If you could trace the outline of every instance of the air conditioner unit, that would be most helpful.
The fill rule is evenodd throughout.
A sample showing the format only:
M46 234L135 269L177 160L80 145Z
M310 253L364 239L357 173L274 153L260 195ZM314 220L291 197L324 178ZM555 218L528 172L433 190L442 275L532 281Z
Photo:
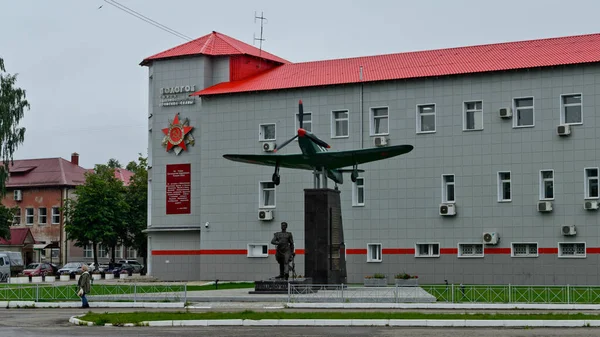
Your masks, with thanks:
M487 244L494 245L496 245L499 241L499 234L496 232L484 232L483 235L483 242Z
M22 201L22 191L20 190L14 190L13 195L14 200L17 201Z
M576 235L576 227L573 225L563 225L561 229L563 235L567 236L571 236Z
M259 210L258 215L258 219L264 221L274 220L273 219L273 211L271 210Z
M452 216L456 215L456 205L454 204L441 204L439 208L439 214L443 216Z
M276 147L276 143L274 142L266 142L264 143L263 144L263 151L268 152L270 152L274 151Z
M385 137L379 136L381 137L375 137L374 140L374 145L379 147L384 146L386 146L388 142L387 138Z
M561 125L557 126L557 134L560 136L567 136L571 134L571 130L570 125Z
M537 203L537 208L539 212L550 212L553 210L552 203L551 201L541 201Z
M589 210L598 210L599 206L598 201L594 200L586 200L584 203L584 209Z
M499 109L499 116L502 118L508 118L512 117L512 109L509 107L504 107Z

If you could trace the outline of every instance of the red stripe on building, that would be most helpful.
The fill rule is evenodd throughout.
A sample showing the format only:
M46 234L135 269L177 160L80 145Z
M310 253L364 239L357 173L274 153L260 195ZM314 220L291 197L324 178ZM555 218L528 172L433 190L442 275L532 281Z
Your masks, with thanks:
M367 249L347 249L346 252L347 255L366 255L367 253Z
M538 254L558 254L558 248L539 248L538 250Z
M247 255L247 250L243 249L206 249L202 250L153 250L151 255ZM303 255L305 251L304 249L297 249L295 251L297 255ZM277 252L274 250L269 250L269 254L274 254Z
M484 253L487 254L506 254L510 255L511 253L511 249L509 248L487 248L487 246L484 250Z
M590 247L586 249L586 252L589 254L600 254L600 247Z
M458 249L456 248L440 248L440 254L445 255L457 255L458 253Z
M399 255L414 255L415 253L415 249L413 248L389 248L385 249L382 249L382 254Z

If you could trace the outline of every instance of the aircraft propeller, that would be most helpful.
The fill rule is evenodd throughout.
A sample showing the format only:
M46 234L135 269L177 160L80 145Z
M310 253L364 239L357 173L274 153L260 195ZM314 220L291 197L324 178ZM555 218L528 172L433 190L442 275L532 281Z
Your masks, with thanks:
M304 116L302 100L299 100L299 128L296 135L279 146L273 151L276 152L287 145L294 140L299 137L305 137L309 139L316 144L325 148L330 148L330 145L325 142L317 137L315 135L304 130L303 125Z

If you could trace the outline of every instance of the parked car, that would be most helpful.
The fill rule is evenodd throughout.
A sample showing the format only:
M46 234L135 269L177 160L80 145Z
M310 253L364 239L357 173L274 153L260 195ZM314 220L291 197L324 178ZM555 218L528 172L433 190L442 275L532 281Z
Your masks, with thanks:
M27 276L44 276L49 273L54 273L54 268L48 263L31 263L25 267L23 274Z
M57 271L59 275L64 275L68 274L72 276L73 276L82 270L81 267L82 267L84 263L82 262L70 262L66 264L63 267Z
M104 271L108 270L108 265L104 264L98 264L98 268L97 269L94 262L93 262L89 264L89 270L91 271L95 271L96 269L100 272L104 272Z
M126 263L114 263L113 265L113 269L108 271L111 272L116 276L122 273L126 273L130 275L134 272L135 272L135 270L134 266Z
M119 260L118 263L125 263L130 265L133 266L134 270L133 272L136 273L140 273L144 267L142 264L141 264L136 260Z
M12 277L16 276L23 271L25 266L24 263L21 252L5 251L0 251L0 254L4 254L8 258L10 266L10 274Z

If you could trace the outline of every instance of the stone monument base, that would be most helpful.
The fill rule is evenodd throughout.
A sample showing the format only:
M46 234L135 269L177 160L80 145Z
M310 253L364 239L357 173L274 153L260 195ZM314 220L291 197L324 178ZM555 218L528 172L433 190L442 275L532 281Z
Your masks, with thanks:
M288 294L288 284L291 284L295 286L299 286L304 285L308 286L312 284L312 279L308 278L299 278L295 279L291 279L287 280L281 279L271 279L267 280L255 281L255 290L248 293L250 294ZM306 291L317 292L310 287L307 287Z

